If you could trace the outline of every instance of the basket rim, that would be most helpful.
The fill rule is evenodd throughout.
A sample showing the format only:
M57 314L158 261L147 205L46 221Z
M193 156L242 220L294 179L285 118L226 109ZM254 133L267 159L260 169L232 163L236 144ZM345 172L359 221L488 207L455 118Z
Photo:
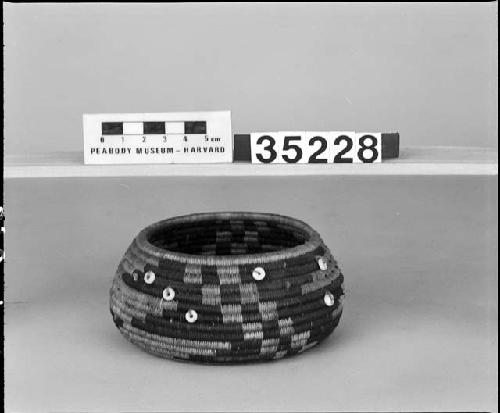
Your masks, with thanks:
M222 266L269 263L310 253L323 244L320 235L311 226L300 220L292 217L273 213L229 211L231 212L218 212L196 213L176 216L153 223L141 230L135 239L138 247L156 258L165 259L181 263L186 263L196 265L215 265ZM274 252L233 255L198 255L171 251L153 245L148 239L154 232L173 224L191 223L211 219L251 219L271 222L284 223L304 232L308 239L302 244Z

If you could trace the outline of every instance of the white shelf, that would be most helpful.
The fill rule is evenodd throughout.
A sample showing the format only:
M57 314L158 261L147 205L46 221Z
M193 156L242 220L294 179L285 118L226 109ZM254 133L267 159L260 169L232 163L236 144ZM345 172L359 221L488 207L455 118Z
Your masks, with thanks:
M265 165L256 165L249 163L207 164L152 164L130 165L83 165L83 154L74 152L45 154L26 156L7 156L5 160L4 178L97 177L186 176L276 176L299 175L498 175L498 151L490 148L462 147L407 147L401 149L399 159L387 160L380 164L327 164L291 165L287 164Z

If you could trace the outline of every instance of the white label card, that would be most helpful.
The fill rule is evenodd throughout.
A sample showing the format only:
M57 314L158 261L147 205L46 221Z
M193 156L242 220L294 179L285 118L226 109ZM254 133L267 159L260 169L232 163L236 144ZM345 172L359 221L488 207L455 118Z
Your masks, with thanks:
M84 164L90 164L197 163L223 163L232 162L233 152L233 140L231 126L231 115L230 111L212 112L147 113L133 114L89 114L83 115L84 138Z
M358 133L351 131L320 131L316 132L308 131L292 131L288 132L273 132L251 133L251 141L252 163L318 163L322 164L335 163L341 164L364 163L376 163L381 162L381 133Z

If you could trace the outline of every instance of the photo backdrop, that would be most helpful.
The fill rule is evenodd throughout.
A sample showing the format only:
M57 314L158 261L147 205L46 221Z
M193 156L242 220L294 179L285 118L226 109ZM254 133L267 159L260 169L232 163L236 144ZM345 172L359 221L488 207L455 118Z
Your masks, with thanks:
M441 145L497 147L497 91L496 3L470 4L401 4L113 4L4 4L5 66L5 154L25 155L58 151L79 151L82 147L82 113L117 112L152 112L231 109L233 116L233 132L276 130L319 130L400 131L403 145Z

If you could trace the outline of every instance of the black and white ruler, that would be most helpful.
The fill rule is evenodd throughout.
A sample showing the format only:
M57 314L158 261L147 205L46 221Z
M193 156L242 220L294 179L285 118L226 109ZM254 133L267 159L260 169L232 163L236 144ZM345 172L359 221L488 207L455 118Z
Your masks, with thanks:
M230 111L209 112L146 113L136 114L87 114L83 116L84 136L84 164L177 163L217 163L232 162L233 148L232 143L231 118Z

